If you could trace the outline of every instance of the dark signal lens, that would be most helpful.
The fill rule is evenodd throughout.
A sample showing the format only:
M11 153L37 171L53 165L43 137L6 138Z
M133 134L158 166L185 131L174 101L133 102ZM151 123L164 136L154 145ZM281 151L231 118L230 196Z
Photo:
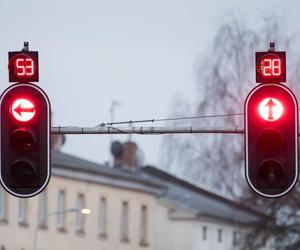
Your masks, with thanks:
M11 135L11 138L10 138L13 145L16 148L20 151L28 152L32 152L33 150L37 145L37 140L36 136L31 130L24 128L18 128L20 129L16 129Z
M21 188L36 186L37 174L35 165L33 162L26 159L19 159L21 160L16 160L12 165L10 171L11 171L10 175L11 179L10 182L11 186L16 187L23 187Z
M285 153L284 149L285 149L286 146L285 141L283 137L280 133L280 132L274 129L265 129L259 136L258 143L257 147L259 152L263 154L272 154L272 152L276 152L277 155Z
M286 177L284 172L284 168L282 163L273 159L269 159L261 163L259 167L258 178L258 187L260 187L265 188L263 187L274 188L285 187L286 185Z

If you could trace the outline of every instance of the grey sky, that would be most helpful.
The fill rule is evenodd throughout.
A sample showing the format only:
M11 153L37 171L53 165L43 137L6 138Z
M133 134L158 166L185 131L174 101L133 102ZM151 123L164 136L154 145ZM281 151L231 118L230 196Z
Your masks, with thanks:
M243 1L233 0L189 1L159 0L145 1L141 0L111 1L90 0L84 1L50 1L32 0L22 1L0 0L0 29L1 33L0 54L0 91L8 87L7 52L21 49L23 41L30 41L30 49L40 51L40 86L49 94L54 114L54 125L66 125L93 126L110 120L109 110L111 102L115 100L121 103L115 110L115 120L159 118L168 117L170 110L170 102L177 93L195 102L195 64L200 55L205 52L217 26L221 22L225 12L236 9L246 20L256 25L256 19L264 12L279 8L286 19L289 29L298 30L299 17L299 1ZM68 136L64 151L98 162L102 162L109 159L109 136ZM146 157L146 163L159 164L159 149L162 136L132 136L138 142ZM114 136L114 139L126 140L127 136Z

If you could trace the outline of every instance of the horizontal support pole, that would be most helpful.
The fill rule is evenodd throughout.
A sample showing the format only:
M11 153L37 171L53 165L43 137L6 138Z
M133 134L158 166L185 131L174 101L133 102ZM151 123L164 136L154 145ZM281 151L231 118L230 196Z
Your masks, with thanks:
M218 128L200 127L114 127L108 126L86 127L64 127L58 126L60 127L51 127L51 134L134 134L147 135L170 134L196 134L207 133L230 134L244 134L244 130L240 128L236 127L222 127Z

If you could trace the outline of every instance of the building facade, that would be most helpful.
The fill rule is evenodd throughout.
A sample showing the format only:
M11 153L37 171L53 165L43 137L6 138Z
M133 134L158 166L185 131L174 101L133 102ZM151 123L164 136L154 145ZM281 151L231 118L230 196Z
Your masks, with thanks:
M52 176L48 187L38 196L28 199L19 199L11 196L1 189L0 194L0 250L27 250L31 249L48 250L54 249L124 250L185 250L196 250L203 249L207 250L238 249L241 235L250 225L262 219L262 215L243 207L239 206L233 202L204 190L154 167L149 166L135 170L122 167L122 162L118 161L118 167L113 168L97 164L54 150L52 154ZM91 214L85 215L79 212L83 208L91 209Z

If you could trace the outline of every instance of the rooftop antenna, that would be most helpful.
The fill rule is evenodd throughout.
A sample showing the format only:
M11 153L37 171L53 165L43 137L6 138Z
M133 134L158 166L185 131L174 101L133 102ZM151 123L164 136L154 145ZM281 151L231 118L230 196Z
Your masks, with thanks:
M110 119L111 123L113 123L115 119L115 108L120 105L120 102L115 100L112 100L111 103L109 111L110 109ZM110 144L109 146L110 148L113 142L113 136L111 133L109 137L110 139ZM111 162L113 165L113 158L111 158Z
M270 42L270 47L268 51L270 52L274 52L275 50L275 42Z
M29 42L24 42L24 46L22 50L22 51L26 52L24 51L29 51Z

